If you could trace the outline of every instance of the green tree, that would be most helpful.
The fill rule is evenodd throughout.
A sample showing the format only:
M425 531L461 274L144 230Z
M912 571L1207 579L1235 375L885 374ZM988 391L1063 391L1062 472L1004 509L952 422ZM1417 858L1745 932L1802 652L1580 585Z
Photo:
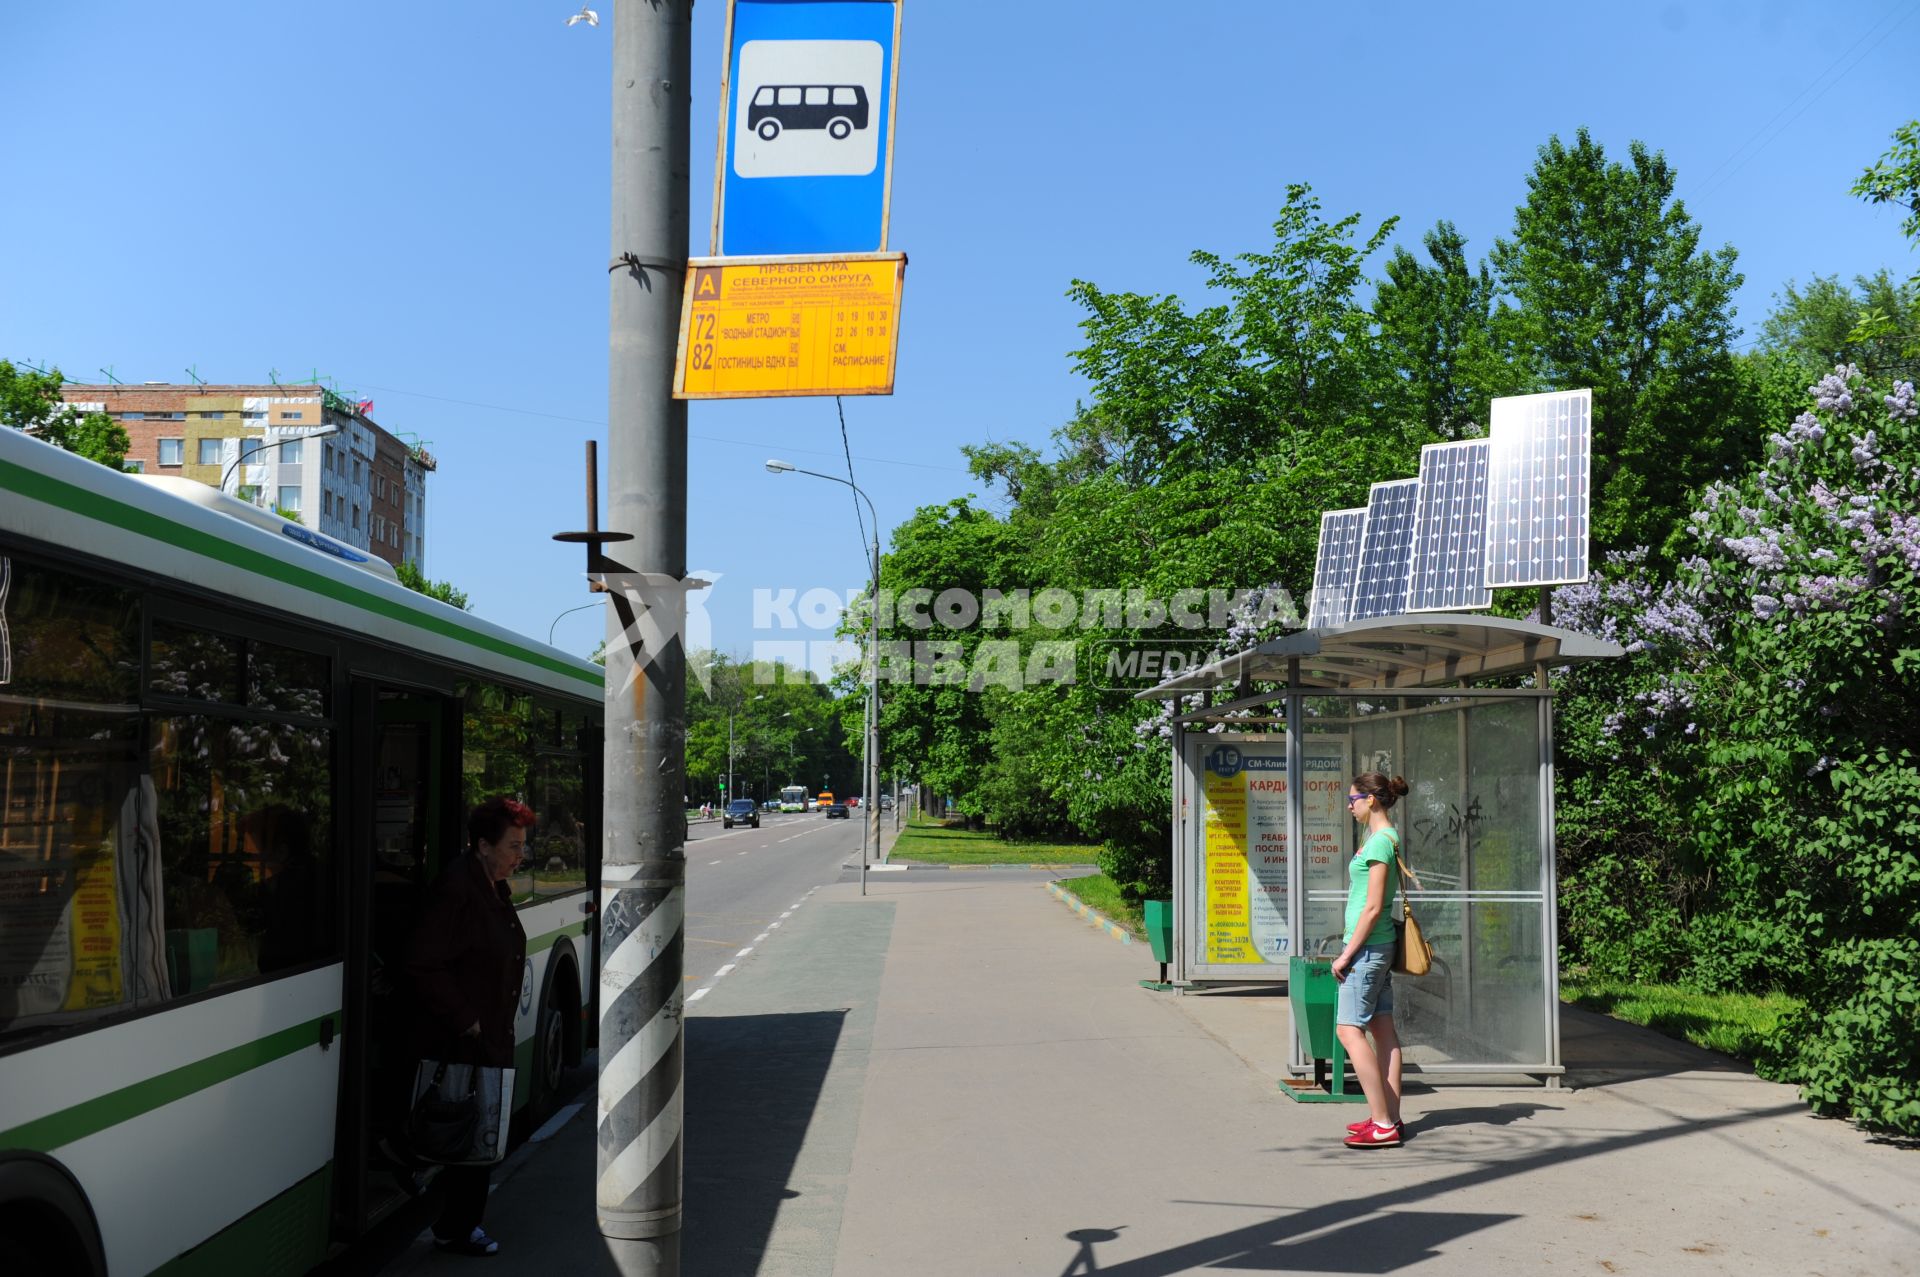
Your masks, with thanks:
M1556 136L1541 148L1510 237L1497 240L1490 258L1494 274L1507 301L1497 319L1529 390L1591 387L1594 393L1592 534L1599 550L1663 545L1696 485L1725 474L1751 454L1756 433L1729 347L1734 336L1733 295L1742 282L1732 247L1703 251L1700 229L1674 194L1677 173L1662 155L1634 141L1626 165L1612 161L1583 128L1569 146Z
M1871 275L1857 276L1851 288L1834 276L1814 276L1803 289L1790 280L1776 297L1774 308L1761 327L1760 352L1791 357L1805 372L1795 398L1803 398L1805 385L1839 365L1853 364L1873 376L1909 381L1920 374L1920 344L1913 343L1913 335L1920 332L1920 286L1912 281L1898 281L1884 268Z
M1374 395L1384 411L1412 420L1418 434L1436 441L1485 433L1490 398L1517 390L1519 382L1494 324L1497 291L1488 265L1468 263L1464 238L1450 222L1442 221L1424 237L1427 263L1403 246L1394 250L1374 299L1383 382Z
M0 360L0 425L18 429L41 440L117 470L123 469L130 439L123 426L103 412L83 413L64 403L59 392L65 378L57 368L46 374L22 369L5 360Z
M439 582L428 580L414 560L403 560L396 568L396 575L400 583L410 589L465 611L471 611L471 606L467 593L448 582Z
M1308 185L1295 184L1273 226L1273 247L1228 258L1202 250L1190 255L1222 302L1190 312L1177 298L1106 291L1087 281L1075 281L1069 293L1085 310L1086 345L1073 355L1076 368L1093 385L1094 399L1063 430L1064 450L1139 484L1167 475L1283 453L1308 435L1369 422L1372 319L1357 299L1367 263L1396 225L1390 217L1358 245L1353 242L1360 214L1328 223Z
M1875 205L1889 203L1908 211L1900 226L1911 248L1920 247L1920 120L1906 122L1894 132L1894 145L1854 183L1852 193ZM1870 305L1861 316L1850 339L1860 342L1884 342L1897 343L1906 362L1920 361L1920 323L1916 323L1912 297L1920 288L1920 269L1908 281L1908 305L1903 313L1878 305Z

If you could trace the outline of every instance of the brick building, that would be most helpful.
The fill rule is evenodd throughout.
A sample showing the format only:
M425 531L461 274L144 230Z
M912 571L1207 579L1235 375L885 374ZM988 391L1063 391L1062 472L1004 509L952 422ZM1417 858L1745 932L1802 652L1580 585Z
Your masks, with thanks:
M129 432L128 469L148 474L172 475L208 484L292 514L308 527L395 564L410 560L426 569L426 479L437 467L431 454L392 435L367 416L368 408L319 385L179 385L164 383L89 385L68 383L60 389L64 399L79 410L106 412Z

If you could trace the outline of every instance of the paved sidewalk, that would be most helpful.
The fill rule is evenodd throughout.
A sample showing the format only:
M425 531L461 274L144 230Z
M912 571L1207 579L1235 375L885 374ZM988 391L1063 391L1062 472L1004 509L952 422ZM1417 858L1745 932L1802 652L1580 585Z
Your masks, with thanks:
M716 1277L834 1273L845 1277L1154 1276L1217 1268L1301 1272L1474 1274L1506 1272L1885 1274L1920 1269L1920 1156L1808 1116L1791 1089L1760 1081L1721 1057L1568 1008L1563 1023L1574 1090L1408 1086L1412 1138L1404 1149L1351 1151L1338 1144L1354 1107L1291 1104L1274 1087L1289 1025L1283 997L1152 994L1133 983L1156 972L1145 945L1117 946L1032 883L878 875L863 900L849 883L821 889L689 1014L687 1025L687 1202L683 1273ZM514 1169L487 1217L504 1248L489 1273L610 1273L591 1214L594 1147L590 1107ZM416 1251L397 1270L441 1273L462 1262Z

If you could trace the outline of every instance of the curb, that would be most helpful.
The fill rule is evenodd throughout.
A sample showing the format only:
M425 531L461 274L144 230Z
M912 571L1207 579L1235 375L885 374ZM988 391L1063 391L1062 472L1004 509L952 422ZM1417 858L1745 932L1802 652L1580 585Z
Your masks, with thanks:
M1059 886L1058 882L1048 882L1045 889L1075 912L1121 943L1130 945L1135 942L1133 935L1118 923L1087 905L1072 893Z

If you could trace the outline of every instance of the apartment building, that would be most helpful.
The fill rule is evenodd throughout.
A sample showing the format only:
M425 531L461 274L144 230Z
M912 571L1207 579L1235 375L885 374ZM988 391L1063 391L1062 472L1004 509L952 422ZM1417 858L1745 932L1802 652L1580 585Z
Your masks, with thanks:
M62 397L79 410L104 412L116 418L129 433L128 468L142 473L178 476L211 485L295 517L307 527L395 564L409 560L426 567L426 484L437 463L424 448L399 439L370 419L371 403L356 403L321 385L181 385L151 382L138 385L63 385Z

